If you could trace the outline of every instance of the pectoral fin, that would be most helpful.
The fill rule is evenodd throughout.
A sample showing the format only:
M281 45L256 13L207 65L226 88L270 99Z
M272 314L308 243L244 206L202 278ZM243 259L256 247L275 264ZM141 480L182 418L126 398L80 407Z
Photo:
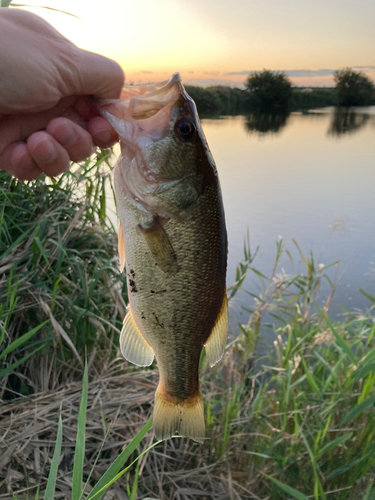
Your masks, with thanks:
M224 295L222 305L212 330L205 344L206 355L208 362L211 367L215 365L222 357L224 353L227 338L228 324L228 311L227 298L225 294Z
M177 271L178 267L176 255L166 232L158 220L155 217L149 226L143 225L138 226L144 236L148 246L158 266L165 272L175 273Z
M118 244L119 264L120 272L122 272L124 268L125 264L125 243L123 230L121 222L119 222L118 229Z
M129 307L129 309L124 319L120 337L120 349L123 356L130 362L140 366L149 366L152 364L154 357L154 353L152 348L144 338L135 321L133 314Z

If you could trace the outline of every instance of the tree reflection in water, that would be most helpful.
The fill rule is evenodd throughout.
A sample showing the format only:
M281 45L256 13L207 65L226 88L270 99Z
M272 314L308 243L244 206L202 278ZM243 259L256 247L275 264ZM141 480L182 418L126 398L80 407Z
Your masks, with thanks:
M245 121L245 130L250 133L257 132L262 134L273 133L277 133L281 131L285 126L287 122L288 117L290 116L290 112L263 112L260 111L247 115Z
M348 133L352 133L362 128L366 124L369 119L370 115L366 113L359 113L351 109L340 108L336 108L332 117L332 120L329 128L327 134L337 136Z

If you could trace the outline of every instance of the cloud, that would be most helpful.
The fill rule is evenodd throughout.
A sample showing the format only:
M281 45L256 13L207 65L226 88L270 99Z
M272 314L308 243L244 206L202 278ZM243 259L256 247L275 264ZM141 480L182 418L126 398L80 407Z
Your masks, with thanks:
M355 66L352 68L357 69L362 70L360 69L369 70L374 70L375 68L375 66Z
M280 70L288 76L297 78L298 77L312 77L310 78L325 76L332 76L337 68L335 69L327 69L311 70L307 69L297 70ZM230 72L225 74L225 76L247 76L256 72L253 70L244 70L246 71L234 72ZM353 70L371 70L375 69L375 66L353 66Z
M286 70L285 72L288 76L293 77L310 77L325 76L329 76L333 74L335 70L331 69L321 69L319 70Z
M327 69L313 70L304 69L302 70L279 70L291 77L311 77L324 76L328 76L333 74L335 70L331 69ZM235 72L227 73L226 76L243 75L243 76L252 74L256 71L247 71Z
M226 73L225 76L230 76L241 75L246 76L256 72L251 70L251 71L232 72Z
M204 87L220 85L234 87L244 88L244 84L240 82L235 82L231 80L215 79L191 79L184 81L184 84Z

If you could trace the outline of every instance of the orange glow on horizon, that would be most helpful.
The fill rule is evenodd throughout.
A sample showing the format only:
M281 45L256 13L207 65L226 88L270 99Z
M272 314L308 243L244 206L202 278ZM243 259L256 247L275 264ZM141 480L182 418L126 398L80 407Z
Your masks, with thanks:
M176 71L181 73L183 81L202 86L221 84L241 87L247 78L246 71L277 70L300 70L309 69L317 72L307 75L290 77L295 86L333 86L332 73L328 75L316 71L325 68L333 70L345 67L361 69L375 81L375 66L365 66L373 63L373 51L375 36L370 18L373 10L375 17L375 5L372 0L363 0L363 4L334 9L335 0L327 6L323 17L318 7L310 3L295 10L293 0L285 0L282 9L276 0L271 0L265 5L254 5L246 0L238 0L235 5L228 0L221 0L220 5L214 0L191 0L187 3L170 0L142 0L125 4L120 0L108 0L104 6L102 0L44 0L46 5L54 9L60 9L77 17L41 8L30 9L44 18L79 47L102 54L119 62L125 71L127 83L144 83L166 80ZM29 5L37 5L39 0L28 0ZM360 21L355 24L357 14Z

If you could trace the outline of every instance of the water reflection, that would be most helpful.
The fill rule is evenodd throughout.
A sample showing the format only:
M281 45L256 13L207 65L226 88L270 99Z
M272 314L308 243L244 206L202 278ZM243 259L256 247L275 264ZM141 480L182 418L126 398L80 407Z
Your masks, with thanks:
M280 235L286 240L294 262L292 267L287 257L280 264L286 273L295 274L302 271L303 264L290 239L295 239L305 253L312 251L317 262L327 265L341 259L338 272L339 281L331 310L332 314L341 313L339 303L351 308L363 308L366 301L357 290L361 287L371 294L375 294L374 268L375 264L375 200L373 188L375 182L374 157L374 129L372 125L375 115L375 107L367 110L355 109L357 115L370 114L370 119L355 133L346 133L339 136L326 135L334 120L334 108L305 113L291 113L289 117L262 115L226 118L220 121L202 120L204 130L219 171L225 208L229 243L228 284L233 282L238 263L243 257L243 241L248 229L252 248L261 247L254 266L266 275L271 274L275 256L275 242ZM252 293L260 293L254 280L250 277L244 288ZM330 294L329 286L322 282L321 291L323 301ZM336 269L334 265L326 273L334 281ZM248 298L245 294L241 304L250 307ZM268 124L286 122L280 127Z
M337 136L348 133L352 133L359 130L368 122L370 115L366 113L358 113L354 110L342 108L336 108L332 117L332 120L329 128L327 134Z
M246 116L245 121L245 130L250 133L257 132L261 134L273 133L277 133L281 131L285 126L287 124L287 120L291 113L281 112L257 112Z

